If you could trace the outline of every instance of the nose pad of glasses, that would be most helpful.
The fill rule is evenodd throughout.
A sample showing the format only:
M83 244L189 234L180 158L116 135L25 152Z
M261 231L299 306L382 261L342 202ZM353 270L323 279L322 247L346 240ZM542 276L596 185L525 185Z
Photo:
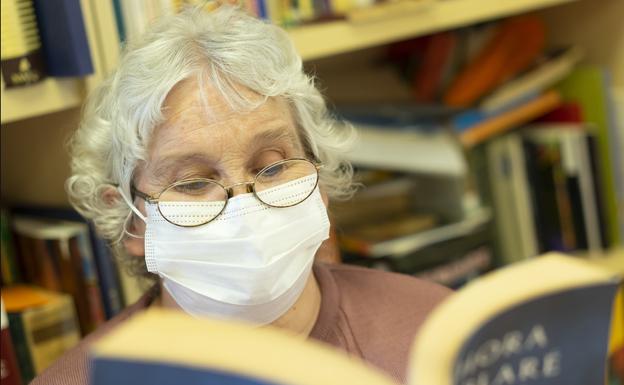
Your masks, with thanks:
M234 192L234 188L240 186L245 186L244 193L253 193L254 191L253 183L251 182L242 182L230 186L226 189L228 196L228 198L232 198L235 194Z

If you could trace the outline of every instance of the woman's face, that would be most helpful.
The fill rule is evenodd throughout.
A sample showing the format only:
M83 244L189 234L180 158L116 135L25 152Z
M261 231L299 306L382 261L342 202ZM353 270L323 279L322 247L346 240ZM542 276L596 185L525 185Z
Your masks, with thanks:
M250 112L238 112L233 110L212 85L205 86L206 100L209 110L205 108L196 82L189 80L180 83L170 92L164 104L165 122L155 129L148 150L148 159L138 170L134 184L139 190L154 196L176 181L192 178L208 178L216 180L226 186L236 183L250 181L264 167L279 160L297 157L306 157L294 121L286 101L276 98L268 99L264 104ZM127 237L126 248L131 255L144 256L143 240ZM144 234L144 223L135 219L130 232ZM138 200L134 202L144 214L144 201ZM240 91L255 97L248 89ZM244 186L239 189L235 194L244 193Z

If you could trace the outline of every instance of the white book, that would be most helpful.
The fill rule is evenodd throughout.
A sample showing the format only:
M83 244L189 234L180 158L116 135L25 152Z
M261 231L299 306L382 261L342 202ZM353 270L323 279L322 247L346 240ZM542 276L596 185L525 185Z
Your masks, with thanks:
M344 154L345 158L355 165L415 173L427 173L440 175L461 177L465 175L467 170L467 164L460 146L454 137L446 132L424 133L413 130L405 129L401 130L361 125L356 125L358 137L350 151Z
M511 263L532 257L538 254L538 247L535 226L533 219L533 210L526 173L526 166L522 144L522 138L517 135L511 134L497 139L489 144L486 150L489 167L489 180L491 188L496 221L496 228L498 233L501 252L505 262Z
M542 91L561 80L571 72L574 67L583 57L583 51L578 47L574 46L562 53L557 55L543 64L514 80L505 83L494 91L480 103L479 109L491 113L498 111L527 95L536 94Z

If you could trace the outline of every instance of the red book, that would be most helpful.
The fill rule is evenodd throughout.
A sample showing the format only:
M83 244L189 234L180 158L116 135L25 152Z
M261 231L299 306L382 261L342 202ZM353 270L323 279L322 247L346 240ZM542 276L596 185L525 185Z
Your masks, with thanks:
M469 63L458 75L447 91L444 97L445 103L451 106L466 107L471 105L496 87L529 67L542 51L545 44L545 27L542 21L535 16L523 15L502 22L497 32L476 58Z
M433 102L436 96L436 93L441 82L444 69L451 56L457 40L453 32L442 32L429 37L422 64L418 70L414 78L414 96L418 102Z
M1 317L0 326L1 330L0 341L0 365L1 369L0 374L0 385L21 385L21 375L18 368L16 356L8 326L8 318L4 306L3 300L1 303Z
M585 121L583 117L582 109L578 102L566 102L561 105L555 109L541 117L537 120L538 122L553 123L580 123Z

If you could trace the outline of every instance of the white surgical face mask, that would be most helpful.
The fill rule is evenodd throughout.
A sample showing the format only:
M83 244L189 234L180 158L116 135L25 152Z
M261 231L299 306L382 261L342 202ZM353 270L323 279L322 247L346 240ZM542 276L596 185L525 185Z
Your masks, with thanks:
M273 208L262 203L252 194L237 195L229 200L224 211L213 221L197 227L181 227L170 223L163 218L156 204L146 204L145 258L148 270L160 276L166 289L181 308L193 315L242 320L258 324L267 324L277 319L293 306L301 294L309 277L315 254L322 242L329 237L329 219L317 186L313 193L300 204L285 208ZM192 218L193 212L211 211L210 203L186 202L167 207L167 215L174 213ZM273 188L269 193L284 198L291 197L295 194L307 194L299 180Z

